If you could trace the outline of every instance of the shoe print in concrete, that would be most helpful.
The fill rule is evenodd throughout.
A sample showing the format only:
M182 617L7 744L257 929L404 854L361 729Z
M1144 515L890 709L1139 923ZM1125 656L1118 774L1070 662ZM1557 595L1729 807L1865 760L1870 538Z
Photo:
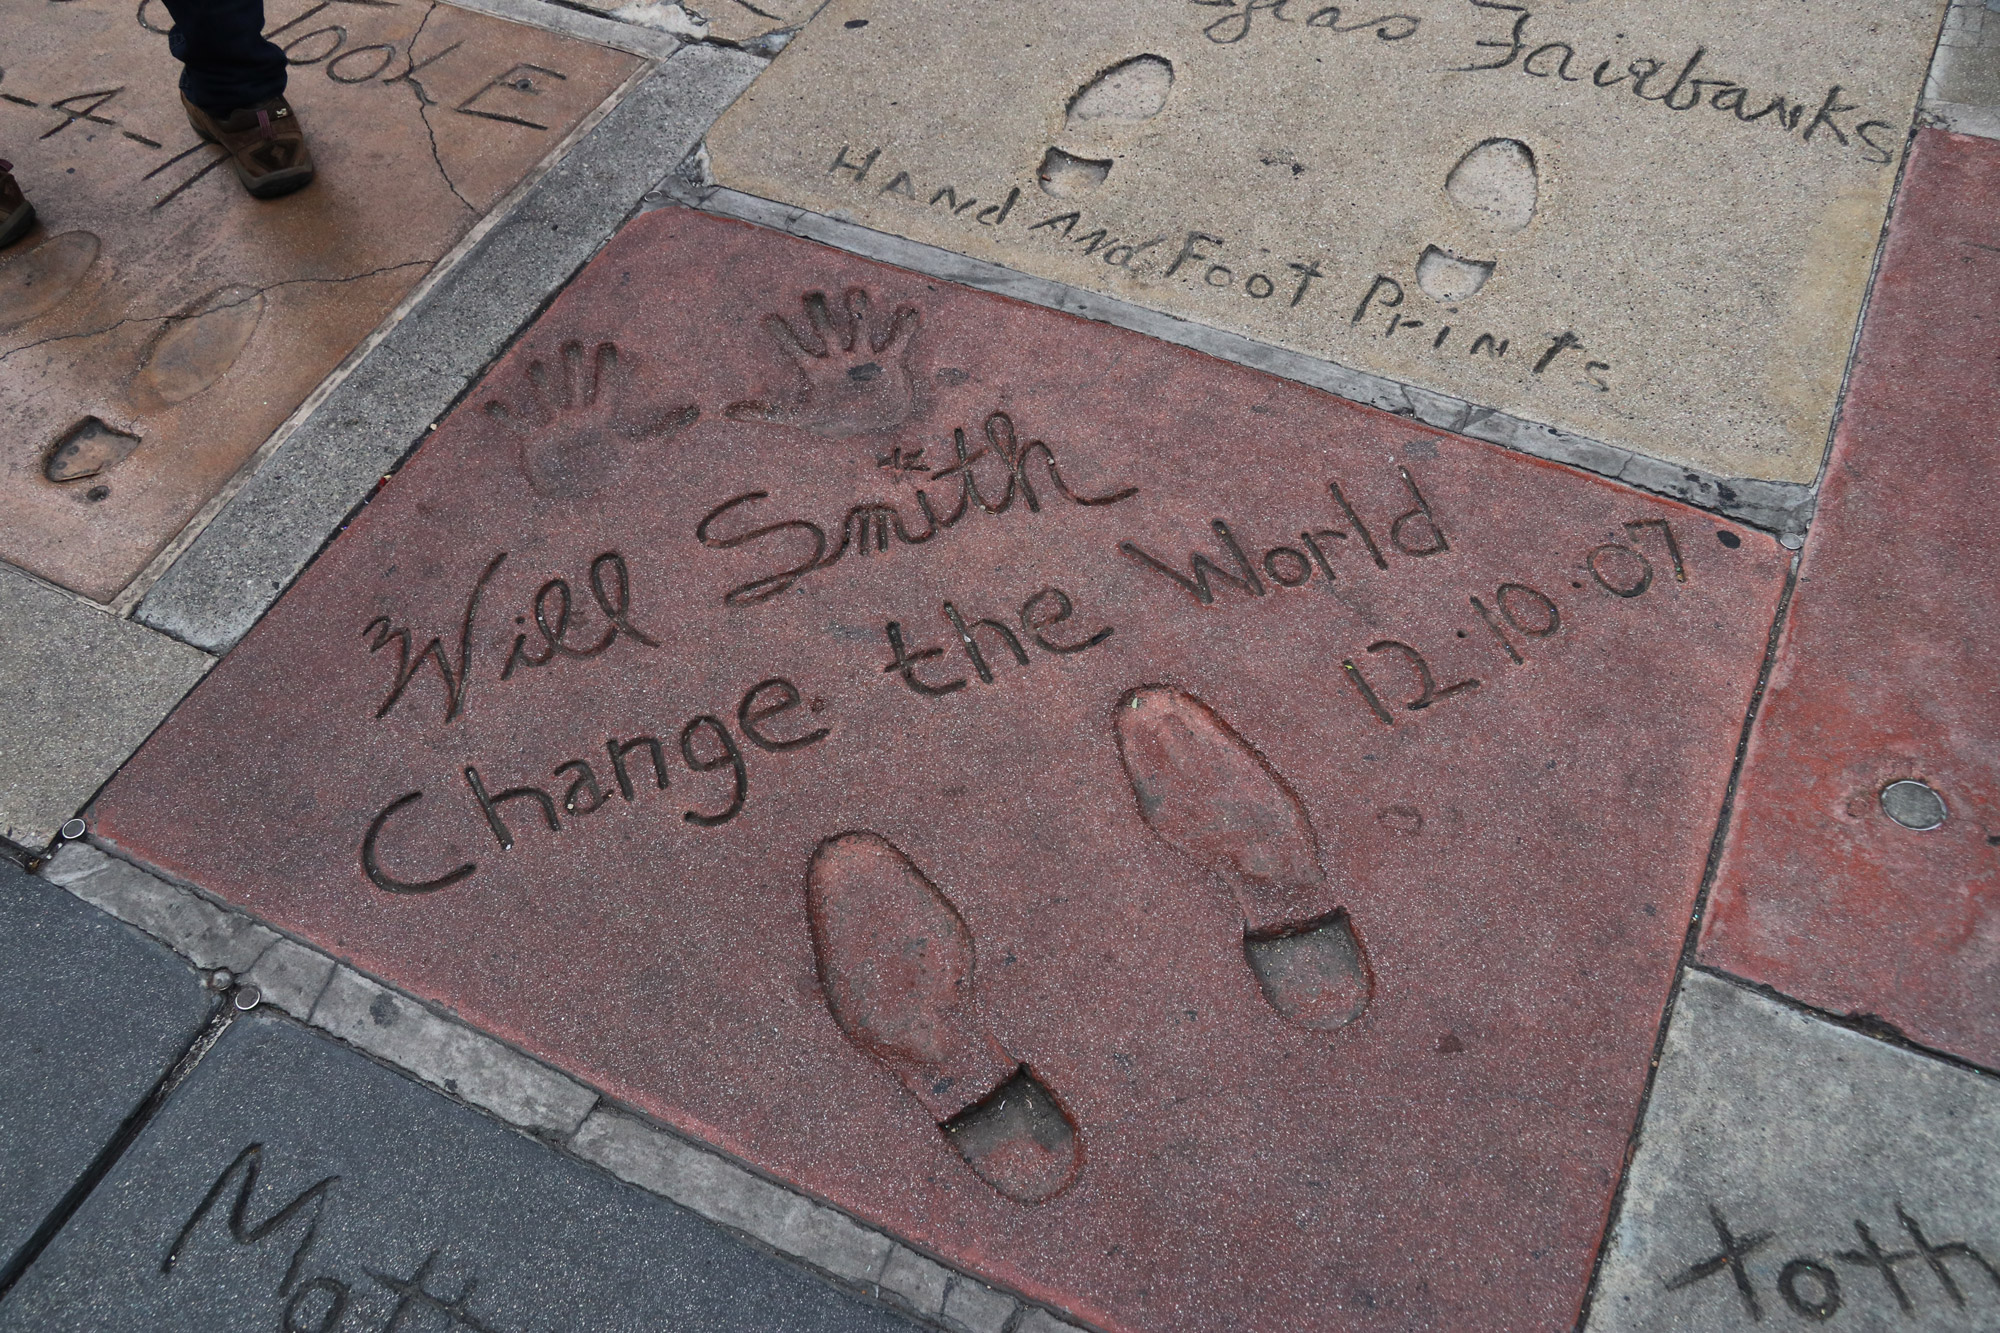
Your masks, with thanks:
M0 410L11 425L0 451L0 489L10 517L0 534L0 557L100 601L110 601L483 215L637 68L636 57L436 3L323 6L272 0L267 29L292 60L288 98L298 112L319 170L311 187L280 200L254 201L235 180L220 149L201 142L181 108L162 6L79 0L59 6L3 0L0 23L11 34L0 86L0 140L40 218L36 230L0 254Z
M1354 1328L1562 1326L1578 1313L1789 559L1772 540L1687 509L1145 338L679 208L630 223L128 766L95 810L98 836L289 929L598 1087L995 1283L1121 1331L1338 1321Z
M805 879L817 969L830 1011L851 1040L882 1062L932 1115L967 1162L999 1193L1025 1203L1041 1203L1070 1185L1081 1162L1076 1131L1048 1090L1006 1053L978 1011L974 989L976 946L963 919L945 896L889 841L870 833L848 833L827 839L815 850Z
M1025 0L963 8L834 0L718 125L708 142L719 183L1125 299L1721 476L1810 482L1818 468L1886 207L1944 10L1943 0L1813 0L1755 20L1725 4L1556 6L1436 0L1395 10L1249 0L1050 7Z
M0 1308L0 1328L47 1332L114 1328L459 1329L512 1333L553 1328L630 1331L682 1328L729 1333L891 1333L916 1327L753 1248L677 1207L605 1176L322 1037L275 1017L239 1017Z
M2000 1325L2000 1081L1842 1029L1714 975L1690 971L1677 1002L1621 1207L1592 1303L1588 1333L1718 1333L1759 1328L1904 1329L1926 1333L1977 1333Z
M0 1065L8 1074L0 1084L0 1274L11 1279L46 1223L200 1032L215 1000L192 970L166 949L56 887L0 862L0 995L4 995L4 1022L0 1022Z
M1163 686L1135 690L1120 700L1115 720L1120 756L1142 818L1157 836L1224 880L1243 911L1245 956L1271 1006L1289 1021L1311 1028L1333 1029L1358 1019L1368 1003L1370 986L1366 963L1345 912L1332 904L1314 830L1300 800L1241 737L1195 697Z
M1737 809L1701 943L1703 961L1833 1011L1889 1022L1915 1041L2000 1067L2000 698L1985 688L2000 641L1992 610L2000 588L2000 524L1968 499L2000 483L1991 430L2000 413L2000 142L1922 131L1912 154L1772 685L1751 739Z

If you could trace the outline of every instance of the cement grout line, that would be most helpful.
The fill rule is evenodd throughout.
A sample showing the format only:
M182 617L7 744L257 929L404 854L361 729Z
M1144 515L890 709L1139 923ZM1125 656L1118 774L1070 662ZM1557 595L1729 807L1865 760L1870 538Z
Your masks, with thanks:
M226 996L217 1001L202 1026L111 1137L102 1144L94 1158L0 1271L0 1300L16 1285L109 1174L179 1085L184 1082L232 1024L238 1012Z
M568 132L444 254L365 338L355 346L106 607L114 614L139 621L134 612L146 596L277 451L315 415L323 405L496 228L511 220L531 193L585 136L605 120L665 60L665 56L648 59ZM549 8L537 0L512 0L519 7ZM482 1L461 6L479 12L491 12ZM491 0L496 7L506 7L508 0Z
M1961 59L1970 61L1974 52L2000 47L2000 9L1988 0L1951 0L1919 102L1918 124L1931 128L1980 137L2000 139L2000 107L1957 102L1946 94Z
M467 237L468 255L440 278L407 316L385 330L377 345L254 471L239 473L240 487L132 610L134 619L214 653L234 645L450 409L631 215L643 196L765 65L739 51L686 43L669 59L640 70L624 96L537 180L525 181L518 205L490 213L485 234Z
M687 39L683 34L625 22L605 15L539 0L441 0L446 4L658 60L672 55Z
M831 1205L807 1196L608 1098L565 1073L199 891L171 881L87 841L65 842L39 869L40 876L157 940L203 971L223 971L260 991L260 1000L328 1036L539 1139L544 1145L602 1169L847 1287L954 1333L1083 1333L1081 1326L922 1253Z
M30 581L45 590L55 593L82 610L92 611L119 619L129 619L130 606L120 606L124 599L124 589L119 597L108 603L99 602L75 590L47 578L40 574L0 558L0 568ZM170 640L174 638L142 623L141 627ZM205 649L196 649L214 659L217 655ZM144 578L146 570L134 578Z
M1722 981L1797 1013L1895 1048L1908 1054L1953 1067L1964 1072L2000 1082L2000 1068L1984 1066L1946 1050L1922 1044L1910 1038L1893 1025L1871 1016L1851 1014L1842 1015L1818 1008L1785 994L1774 986L1729 972L1717 966L1696 961L1686 964L1685 972L1702 974Z
M1776 664L1784 647L1786 630L1804 556L1794 551L1749 700L1689 920L1661 1016L1619 1174L1601 1232L1574 1327L1580 1333L1587 1327L1602 1277L1606 1256L1624 1205L1632 1167L1643 1136L1669 1031L1673 1024L1687 974L1696 967L1701 927L1725 847L1747 754Z
M1816 485L1719 476L1644 455L1417 386L1215 328L1125 301L801 208L703 182L691 182L677 172L647 202L654 208L677 204L760 225L934 277L1129 330L1329 392L1346 399L1551 462L1567 465L1794 539L1803 539L1816 498Z

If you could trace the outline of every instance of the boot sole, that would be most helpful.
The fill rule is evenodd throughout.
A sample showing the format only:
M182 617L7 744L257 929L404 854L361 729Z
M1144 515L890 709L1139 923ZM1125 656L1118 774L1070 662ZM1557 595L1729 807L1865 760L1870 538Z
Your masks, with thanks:
M289 194L311 183L315 176L315 168L310 165L291 168L261 176L253 176L234 155L230 153L230 165L239 182L253 198L270 199ZM221 147L219 139L190 115L189 120L191 126L202 140Z
M4 248L25 236L32 227L36 218L34 206L30 203L25 202L0 225L0 248Z

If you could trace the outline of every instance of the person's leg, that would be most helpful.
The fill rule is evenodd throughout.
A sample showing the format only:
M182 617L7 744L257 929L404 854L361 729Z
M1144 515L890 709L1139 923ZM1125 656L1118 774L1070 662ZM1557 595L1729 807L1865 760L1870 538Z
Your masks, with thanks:
M263 36L264 0L163 0L175 23L169 34L169 50L183 65L179 87L188 101L218 117L277 98L285 92L287 68L282 50Z
M255 196L268 198L288 193L310 182L315 171L296 114L285 101L286 67L283 51L263 36L263 0L163 0L175 22L168 39L171 53L182 62L181 95L191 125L202 137L223 147L240 182Z
M4 248L27 234L33 224L35 216L34 208L26 199L11 174L12 166L10 162L0 161L0 248Z

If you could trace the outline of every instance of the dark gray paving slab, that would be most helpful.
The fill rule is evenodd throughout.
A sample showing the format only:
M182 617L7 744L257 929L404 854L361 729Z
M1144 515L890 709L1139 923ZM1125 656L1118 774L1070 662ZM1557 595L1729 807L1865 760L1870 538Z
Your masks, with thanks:
M1628 1185L1587 1325L1589 1333L1713 1333L1756 1328L1981 1333L2000 1328L2000 1080L1844 1030L1711 974L1690 971L1675 1010Z
M169 951L57 888L0 861L0 1272L4 1269L198 1033L211 1004L196 975Z
M889 1333L914 1326L752 1248L677 1207L602 1175L287 1020L259 1013L238 1020L0 1307L0 1330L263 1330L531 1333L673 1330L677 1333Z

